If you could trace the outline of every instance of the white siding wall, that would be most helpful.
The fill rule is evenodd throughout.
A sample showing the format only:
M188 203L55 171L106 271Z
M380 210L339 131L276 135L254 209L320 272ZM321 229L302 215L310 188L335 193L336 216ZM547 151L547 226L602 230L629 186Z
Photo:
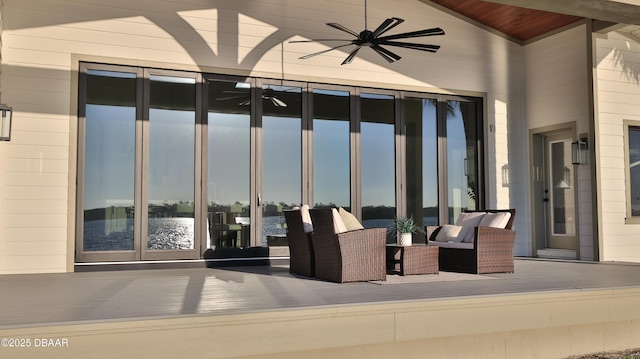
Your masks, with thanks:
M623 120L640 120L640 44L616 33L609 33L608 36L599 37L596 42L597 52L597 86L598 90L597 105L597 148L598 172L600 183L598 196L601 200L601 212L600 221L603 247L602 254L604 260L640 262L640 224L625 224L627 195L625 187L624 137Z
M348 35L326 26L325 22L337 22L359 32L364 26L362 0L242 0L232 1L184 0L177 2L146 0L4 0L5 30L3 37L2 99L15 108L13 139L0 147L0 273L51 272L70 270L73 259L73 211L75 172L76 82L77 60L89 60L145 66L228 73L343 84L353 84L412 90L474 93L487 96L486 122L494 131L488 133L487 170L490 190L488 206L519 209L517 221L519 253L525 254L527 235L526 178L514 178L517 187L507 188L497 185L502 165L526 163L526 149L520 147L524 140L522 120L522 51L521 47L415 0L369 1L369 28L376 27L385 17L394 16L407 20L392 32L404 32L439 26L445 29L447 35L429 38L429 42L443 47L435 54L399 49L402 61L390 65L368 49L363 49L351 65L339 66L348 52L336 51L307 60L297 60L299 56L327 48L318 44L289 44L288 40L307 38L341 38Z
M589 96L590 86L589 82L588 45L586 25L582 25L568 31L549 37L526 46L525 64L526 124L526 131L566 123L575 123L575 139L580 134L589 132L589 115L590 111ZM593 243L591 193L591 177L589 166L583 165L571 168L577 172L579 224L580 260L594 260L594 247ZM530 171L527 165L527 184Z

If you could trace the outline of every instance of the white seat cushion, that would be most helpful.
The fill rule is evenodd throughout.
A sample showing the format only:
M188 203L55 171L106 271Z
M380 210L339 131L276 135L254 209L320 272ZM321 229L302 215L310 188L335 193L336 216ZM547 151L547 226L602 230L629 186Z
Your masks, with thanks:
M429 246L430 245L436 245L442 248L466 249L473 249L474 244L472 243L466 243L448 242L428 241Z
M435 241L440 242L461 242L465 235L466 231L461 231L465 228L460 226L446 224L441 227L438 233L435 238ZM461 232L462 232L462 236L460 236Z
M310 214L309 212L310 206L305 204L300 208L303 225L303 228L305 233L309 233L313 232L313 227Z
M462 227L468 228L465 234L464 238L462 238L462 242L467 243L473 242L473 237L475 232L474 228L477 227L487 212L472 212L464 213L460 213L455 223L455 224Z
M332 209L333 220L334 226L334 233L338 234L339 233L347 232L347 229L337 209L333 208Z
M345 225L347 230L350 231L354 230L365 229L355 216L351 213L345 210L344 208L340 207L338 210L339 213L341 218Z
M507 225L511 216L511 212L497 212L495 213L487 213L482 219L478 225L480 227L489 227L500 228L504 229Z

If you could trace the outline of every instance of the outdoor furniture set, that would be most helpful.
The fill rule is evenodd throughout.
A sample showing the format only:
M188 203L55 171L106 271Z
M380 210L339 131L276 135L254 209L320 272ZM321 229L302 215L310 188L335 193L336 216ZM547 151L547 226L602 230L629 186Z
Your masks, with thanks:
M463 213L455 225L449 225L434 227L426 226L428 243L407 247L386 243L386 228L364 228L352 214L342 208L331 208L311 209L305 205L298 209L284 211L287 227L287 240L290 251L290 273L341 283L350 282L386 280L387 269L395 270L399 264L400 275L419 274L437 274L439 270L478 273L505 272L513 272L513 246L515 238L515 232L512 227L515 210L501 210ZM481 227L484 225L497 225L505 228ZM471 242L462 242L470 232ZM485 214L491 214L482 222ZM494 217L500 217L504 224ZM468 218L470 213L477 213Z
M495 273L514 272L513 250L516 232L512 229L516 211L515 209L502 210L469 211L460 214L454 225L432 226L425 227L427 234L427 244L439 246L439 270L480 274L487 273Z

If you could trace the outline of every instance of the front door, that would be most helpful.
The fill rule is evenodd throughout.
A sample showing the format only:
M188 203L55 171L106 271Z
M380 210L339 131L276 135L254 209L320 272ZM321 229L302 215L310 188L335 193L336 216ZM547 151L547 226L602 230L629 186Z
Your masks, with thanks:
M575 170L571 160L571 146L573 130L566 130L533 135L533 159L532 175L534 195L534 254L543 257L577 258L578 242L577 235L576 196Z
M574 181L574 170L571 160L571 145L572 139L563 134L547 136L546 145L547 150L546 175L546 186L545 191L547 207L546 213L547 233L547 248L554 249L577 250L576 235L576 187Z

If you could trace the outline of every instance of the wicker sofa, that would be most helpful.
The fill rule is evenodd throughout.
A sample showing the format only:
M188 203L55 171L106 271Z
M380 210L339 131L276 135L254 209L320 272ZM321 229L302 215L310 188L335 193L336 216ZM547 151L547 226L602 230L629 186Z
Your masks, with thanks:
M516 232L512 229L516 211L515 209L502 210L469 211L465 213L481 216L475 220L481 221L483 215L488 213L503 214L508 213L508 221L504 215L504 228L500 228L478 225L469 228L465 228L468 232L466 236L470 241L462 242L458 240L442 240L440 232L459 226L426 226L428 244L439 246L439 262L440 270L447 271L482 274L487 273L495 273L514 272L513 250Z
M287 210L283 211L287 226L287 239L290 255L290 262L289 271L293 274L297 274L310 277L314 277L315 273L315 258L310 233L305 232L302 216L300 208L294 210Z
M313 224L313 231L311 235L315 257L315 274L316 278L340 283L376 280L386 280L386 228L378 228L360 229L337 233L334 223L334 210L327 208L310 210L311 220Z

